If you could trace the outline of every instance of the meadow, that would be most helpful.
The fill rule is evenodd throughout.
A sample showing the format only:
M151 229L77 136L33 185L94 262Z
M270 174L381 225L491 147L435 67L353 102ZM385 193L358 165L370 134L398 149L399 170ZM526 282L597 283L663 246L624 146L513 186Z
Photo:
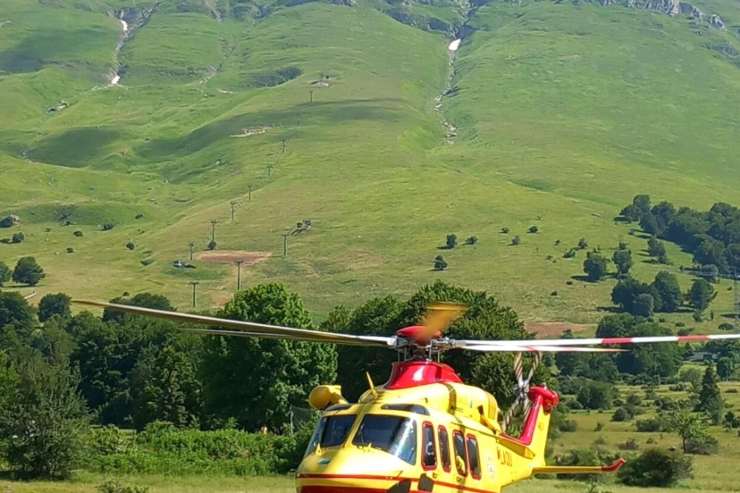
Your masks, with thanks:
M195 261L196 269L176 269L171 262L188 258L190 241L198 252L206 248L215 219L218 249L273 252L271 259L244 270L245 285L279 280L303 296L318 320L334 306L385 294L406 294L436 278L493 293L531 322L595 323L604 313L613 281L591 284L579 280L583 258L563 259L561 255L583 237L609 255L620 240L626 241L637 258L634 275L649 280L659 268L642 256L646 241L611 219L637 192L702 209L719 200L738 204L738 70L731 60L710 47L720 44L739 46L735 29L713 30L688 19L617 6L495 2L472 11L468 31L453 64L452 93L442 99L442 113L434 111L434 99L448 84L450 34L401 24L375 4L359 2L354 7L309 3L288 8L272 5L262 18L225 16L220 23L201 2L163 5L124 45L118 57L125 70L119 86L106 86L120 27L110 9L133 6L128 1L94 2L82 11L69 1L38 9L28 0L12 0L3 14L9 21L0 30L0 100L6 116L0 124L0 214L20 214L25 243L0 246L0 259L10 264L23 255L35 255L48 272L37 293L64 291L78 297L109 298L124 293L163 292L183 308L190 306L190 280L198 280L198 309L221 304L234 292L236 278L233 266ZM706 12L720 12L730 27L740 19L731 1L703 2ZM478 245L438 251L448 233L479 238ZM723 282L714 310L719 317L732 311L732 293ZM283 258L283 235L304 219L312 220L312 231L288 237L288 256ZM670 245L671 271L692 263L689 255ZM442 116L458 128L454 143L446 144ZM441 252L450 265L446 272L433 272L432 259ZM460 22L458 9L440 4L450 22ZM47 111L63 99L69 106L60 112ZM690 313L667 318L692 324ZM20 59L36 60L32 66L13 64ZM510 246L513 235L522 237L522 245ZM539 234L525 233L531 224L539 226ZM112 231L100 231L104 222L116 225ZM230 202L239 201L231 223ZM692 279L680 273L685 288Z

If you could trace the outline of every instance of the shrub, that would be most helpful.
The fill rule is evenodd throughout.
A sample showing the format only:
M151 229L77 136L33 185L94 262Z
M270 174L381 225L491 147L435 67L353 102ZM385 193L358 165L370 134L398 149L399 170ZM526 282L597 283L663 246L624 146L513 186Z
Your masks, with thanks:
M133 241L130 241L125 244L127 245L125 245L128 250L133 250L135 249L135 245Z
M558 430L562 432L573 432L577 431L577 422L574 420L572 420L565 419L560 422L558 426Z
M625 442L617 445L620 450L635 450L639 449L639 445L635 439L631 438Z
M207 249L212 251L216 249L217 248L217 244L215 240L211 240L207 245Z
M84 234L83 233L81 230L77 230L73 232L73 235L76 237L83 237Z
M470 236L465 240L465 244L468 245L473 245L477 244L479 240L477 236Z
M16 265L12 275L13 280L16 282L33 286L37 285L45 276L44 272L40 265L37 263L34 257L24 257L19 259Z
M603 430L604 428L604 424L601 422L597 422L596 426L595 427L594 431L599 432Z
M106 223L101 225L101 229L104 231L109 231L113 229L114 228L114 224L110 223Z
M518 236L514 236L511 241L511 245L515 245L514 246L521 244L521 238Z
M434 260L433 267L435 271L443 271L447 269L448 265L447 261L440 255L437 255Z
M563 254L563 258L565 258L567 259L576 257L576 250L572 248Z
M600 449L573 449L560 456L555 459L556 465L561 466L569 466L590 465L609 462L614 459L614 455ZM605 478L601 475L595 475L583 474L581 475L557 475L558 479L568 479L586 481L603 481Z
M631 420L634 416L631 410L627 407L622 406L616 409L612 417L612 421L618 422L622 422Z
M446 238L446 248L449 249L453 249L457 246L458 242L456 234L448 234Z
M534 234L538 233L539 229L538 226L534 225L533 225L528 228L528 233L533 234Z
M510 232L510 228L506 227L502 227L504 228L501 228L501 233L504 234L508 234Z
M638 432L659 432L665 430L665 426L659 418L648 418L641 420L637 420L635 424L636 430Z
M717 439L706 433L699 433L694 436L687 438L685 442L685 452L690 454L703 455L711 455L717 453L718 449L718 443Z
M656 448L650 448L637 457L627 462L618 473L619 481L627 485L645 487L665 487L674 485L679 480L691 476L692 463L691 459L679 453Z
M25 236L23 232L18 232L14 234L13 234L11 238L11 243L12 243L16 244L21 243L25 240Z
M734 331L735 329L734 324L728 323L721 323L718 328L723 331Z
M585 238L581 238L578 242L578 249L582 249L581 250L588 248L588 242Z

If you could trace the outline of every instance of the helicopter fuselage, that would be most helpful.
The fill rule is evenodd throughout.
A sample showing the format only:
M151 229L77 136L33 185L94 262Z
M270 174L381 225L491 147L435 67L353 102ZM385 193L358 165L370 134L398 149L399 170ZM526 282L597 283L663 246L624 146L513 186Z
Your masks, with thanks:
M524 423L522 435L516 438L505 435L498 423L499 408L494 397L482 389L464 384L449 366L426 360L415 360L395 363L391 377L385 385L367 390L356 403L338 403L326 408L314 433L306 454L297 471L297 493L375 493L448 492L493 493L518 480L531 477L535 469L544 466L544 452L550 412L558 401L558 395L548 389L536 387L530 390L531 410Z

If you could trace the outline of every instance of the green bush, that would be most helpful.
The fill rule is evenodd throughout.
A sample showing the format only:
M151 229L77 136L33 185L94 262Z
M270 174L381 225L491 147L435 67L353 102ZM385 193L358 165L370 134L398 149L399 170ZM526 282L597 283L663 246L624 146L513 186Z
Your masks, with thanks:
M112 426L97 428L91 431L86 438L86 464L89 469L97 472L123 474L202 474L252 476L286 473L299 464L312 430L308 427L290 435L278 435L250 433L234 429L223 429L211 431L204 431L193 429L178 429L167 423L157 422L148 425L144 431L138 433L121 430Z
M648 418L643 420L637 420L635 424L637 432L659 432L665 430L665 426L659 418Z
M97 487L97 490L101 493L148 493L149 489L148 487L138 486L126 486L117 481L109 480L102 484Z
M665 487L674 485L679 480L691 476L692 463L691 459L677 452L673 452L656 448L650 448L637 457L627 462L621 469L618 474L619 481L627 485L645 487Z

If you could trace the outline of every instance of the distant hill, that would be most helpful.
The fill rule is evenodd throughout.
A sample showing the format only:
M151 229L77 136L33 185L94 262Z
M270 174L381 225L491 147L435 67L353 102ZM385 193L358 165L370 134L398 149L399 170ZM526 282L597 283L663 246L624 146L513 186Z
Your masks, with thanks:
M194 258L195 270L172 265L207 247L214 220L217 249L252 252L264 261L243 267L242 284L282 281L301 294L317 314L339 303L353 305L372 296L407 292L436 278L494 292L531 321L594 322L609 303L612 281L592 284L581 281L583 253L570 260L562 256L582 238L609 255L620 239L629 243L636 257L635 275L649 279L661 268L644 257L645 238L612 221L616 212L638 192L704 210L717 201L740 204L740 4L733 0L634 0L509 2L340 0L333 2L209 0L4 0L0 18L0 215L17 214L22 223L0 233L25 232L25 243L0 245L0 260L12 265L21 255L35 255L49 274L38 290L105 298L148 290L166 294L182 307L189 307L191 279L199 280L200 307L224 302L236 286L235 266ZM674 270L691 262L691 255L669 245ZM718 316L732 308L732 293L723 288L716 303ZM433 258L441 253L449 265L446 272L433 272ZM458 235L461 247L440 251L450 233ZM458 51L448 51L450 41L462 38ZM477 236L476 245L461 245L468 236Z

